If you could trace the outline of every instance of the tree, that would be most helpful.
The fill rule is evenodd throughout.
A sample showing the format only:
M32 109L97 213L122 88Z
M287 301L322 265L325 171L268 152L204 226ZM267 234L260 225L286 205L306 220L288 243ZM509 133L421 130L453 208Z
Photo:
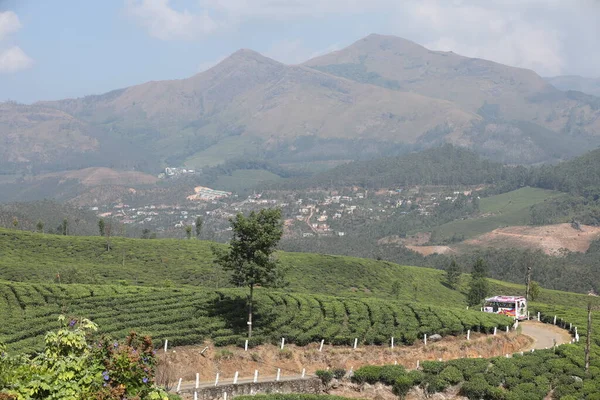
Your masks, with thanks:
M18 229L19 221L17 217L13 217L12 223L14 228L17 229Z
M540 293L540 286L537 282L533 281L531 281L529 292L529 299L532 301L536 300L539 297Z
M448 285L449 286L453 289L456 289L458 285L460 280L461 274L460 268L454 259L453 259L446 269L446 281Z
M283 233L283 227L281 219L281 211L277 209L264 209L257 212L252 211L247 217L240 213L234 218L230 219L233 235L227 250L212 248L216 264L221 266L225 270L231 272L230 282L237 286L245 286L249 288L249 295L247 299L248 315L248 337L252 336L253 293L255 285L266 286L274 286L281 278L277 260L273 256L277 245Z
M203 224L203 220L202 217L198 216L196 219L195 224L195 229L196 237L199 238L199 236L200 236Z
M39 233L43 233L44 231L44 225L43 221L39 220L38 221L36 225L36 231Z
M67 218L64 218L61 226L62 234L66 236L68 232L68 222Z
M186 225L185 229L186 237L188 240L191 239L192 233L192 226L190 225Z
M105 235L105 223L104 219L100 219L98 222L99 233L101 237Z
M481 302L485 297L488 293L489 289L487 278L487 266L484 260L480 258L478 258L472 269L470 286L469 291L467 295L467 301L469 306L473 306L481 303Z
M144 228L141 235L141 239L150 239L151 232L150 229L146 228Z

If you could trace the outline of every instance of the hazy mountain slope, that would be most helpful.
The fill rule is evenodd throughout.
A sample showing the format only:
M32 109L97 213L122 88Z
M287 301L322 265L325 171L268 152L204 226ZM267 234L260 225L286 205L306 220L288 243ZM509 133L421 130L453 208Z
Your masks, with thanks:
M90 129L89 125L66 113L52 108L37 106L30 106L11 103L0 103L0 154L0 164L6 167L10 165L33 164L43 164L76 154L80 154L95 151L98 147L98 141L90 136Z
M574 91L578 91L595 96L600 97L600 78L587 78L579 76L558 76L545 78L547 82L548 82L558 89L565 91L573 90Z
M367 82L397 90L404 90L451 101L468 111L479 113L487 122L477 126L464 138L446 134L445 139L465 145L506 162L535 162L579 154L599 141L597 136L600 131L600 107L593 98L583 97L575 93L559 91L532 71L503 65L489 61L464 57L451 52L431 51L415 43L392 36L371 35L344 49L307 61L304 65L361 82ZM562 141L559 149L548 148L548 143L557 140ZM564 144L560 136L569 138Z
M452 132L459 132L468 128L471 122L480 118L476 114L466 111L447 101L432 99L413 93L393 91L376 86L359 83L300 66L287 66L248 50L240 50L210 70L183 80L152 82L103 95L43 104L63 110L95 124L99 124L113 132L121 132L129 137L152 140L154 150L166 158L175 154L188 155L190 149L199 151L229 136L256 136L267 142L267 147L303 136L354 140L362 138L407 143L415 142L421 135L441 125L450 126Z

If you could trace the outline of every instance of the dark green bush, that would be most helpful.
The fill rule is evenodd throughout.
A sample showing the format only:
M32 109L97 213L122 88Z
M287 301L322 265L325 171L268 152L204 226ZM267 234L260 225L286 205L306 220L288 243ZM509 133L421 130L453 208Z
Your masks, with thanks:
M334 368L332 371L334 377L339 380L344 378L346 374L346 370L342 368Z
M424 373L429 374L438 374L447 366L443 363L445 362L435 361L423 361L421 364L421 368Z
M461 388L460 394L472 400L479 400L485 397L491 387L481 376L477 378L464 383Z
M388 385L393 385L398 378L402 376L406 375L406 371L404 367L400 365L389 365L381 367L379 374L379 381Z
M444 379L447 382L452 385L455 385L463 381L464 379L463 375L457 367L451 365L444 368L440 374L440 378Z
M403 375L397 378L394 384L392 389L393 393L401 398L404 398L415 384L415 382L409 374Z
M379 382L381 373L381 367L377 366L364 366L355 371L352 377L352 382L360 384L365 383L373 384Z
M334 374L332 371L326 370L317 370L315 373L317 377L319 377L324 385L328 385L332 380L334 378Z

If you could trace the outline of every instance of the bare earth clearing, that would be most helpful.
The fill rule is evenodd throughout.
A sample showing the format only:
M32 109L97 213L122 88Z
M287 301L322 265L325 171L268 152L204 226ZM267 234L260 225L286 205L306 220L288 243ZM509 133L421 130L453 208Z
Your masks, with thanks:
M428 255L436 253L441 254L460 252L468 248L477 247L506 248L516 248L540 250L549 255L560 256L564 248L571 252L583 252L587 251L592 241L600 237L600 227L582 225L580 230L575 229L568 223L542 226L515 226L500 228L452 246L431 246L410 244L405 247L424 255Z
M144 173L136 171L118 171L110 168L100 167L90 167L85 169L40 175L37 179L56 177L61 178L65 180L70 179L78 180L82 184L86 186L115 185L154 185L158 179L154 176Z
M380 365L397 363L409 368L415 368L417 360L445 360L468 357L487 357L498 356L531 348L534 342L532 338L512 332L508 334L499 332L496 337L471 333L471 340L467 341L465 337L447 337L435 343L430 342L425 346L421 342L412 346L396 346L393 350L388 346L359 346L355 351L352 347L324 346L323 351L319 352L317 343L302 347L287 344L282 352L277 345L263 345L247 351L237 347L215 348L210 342L203 346L191 346L179 347L166 353L160 352L160 358L170 363L172 381L182 378L184 382L194 382L196 373L200 373L200 382L214 385L215 375L219 371L221 383L231 382L236 371L238 371L240 380L244 378L252 378L255 370L259 370L259 380L264 381L270 377L273 381L279 367L282 377L300 376L304 367L307 375L312 374L318 369L335 368L356 369L364 365ZM205 346L209 346L202 356L200 353Z

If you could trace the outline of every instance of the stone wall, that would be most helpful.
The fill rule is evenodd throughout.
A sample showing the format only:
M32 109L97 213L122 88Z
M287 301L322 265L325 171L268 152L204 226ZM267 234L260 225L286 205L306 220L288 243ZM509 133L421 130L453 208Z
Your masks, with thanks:
M228 400L235 396L260 394L281 393L298 393L317 394L321 393L323 388L321 380L315 377L310 378L268 382L249 383L227 384L214 387L198 388L198 400L223 400L225 392ZM193 394L195 389L189 389L181 390L181 396L186 399L193 399Z

